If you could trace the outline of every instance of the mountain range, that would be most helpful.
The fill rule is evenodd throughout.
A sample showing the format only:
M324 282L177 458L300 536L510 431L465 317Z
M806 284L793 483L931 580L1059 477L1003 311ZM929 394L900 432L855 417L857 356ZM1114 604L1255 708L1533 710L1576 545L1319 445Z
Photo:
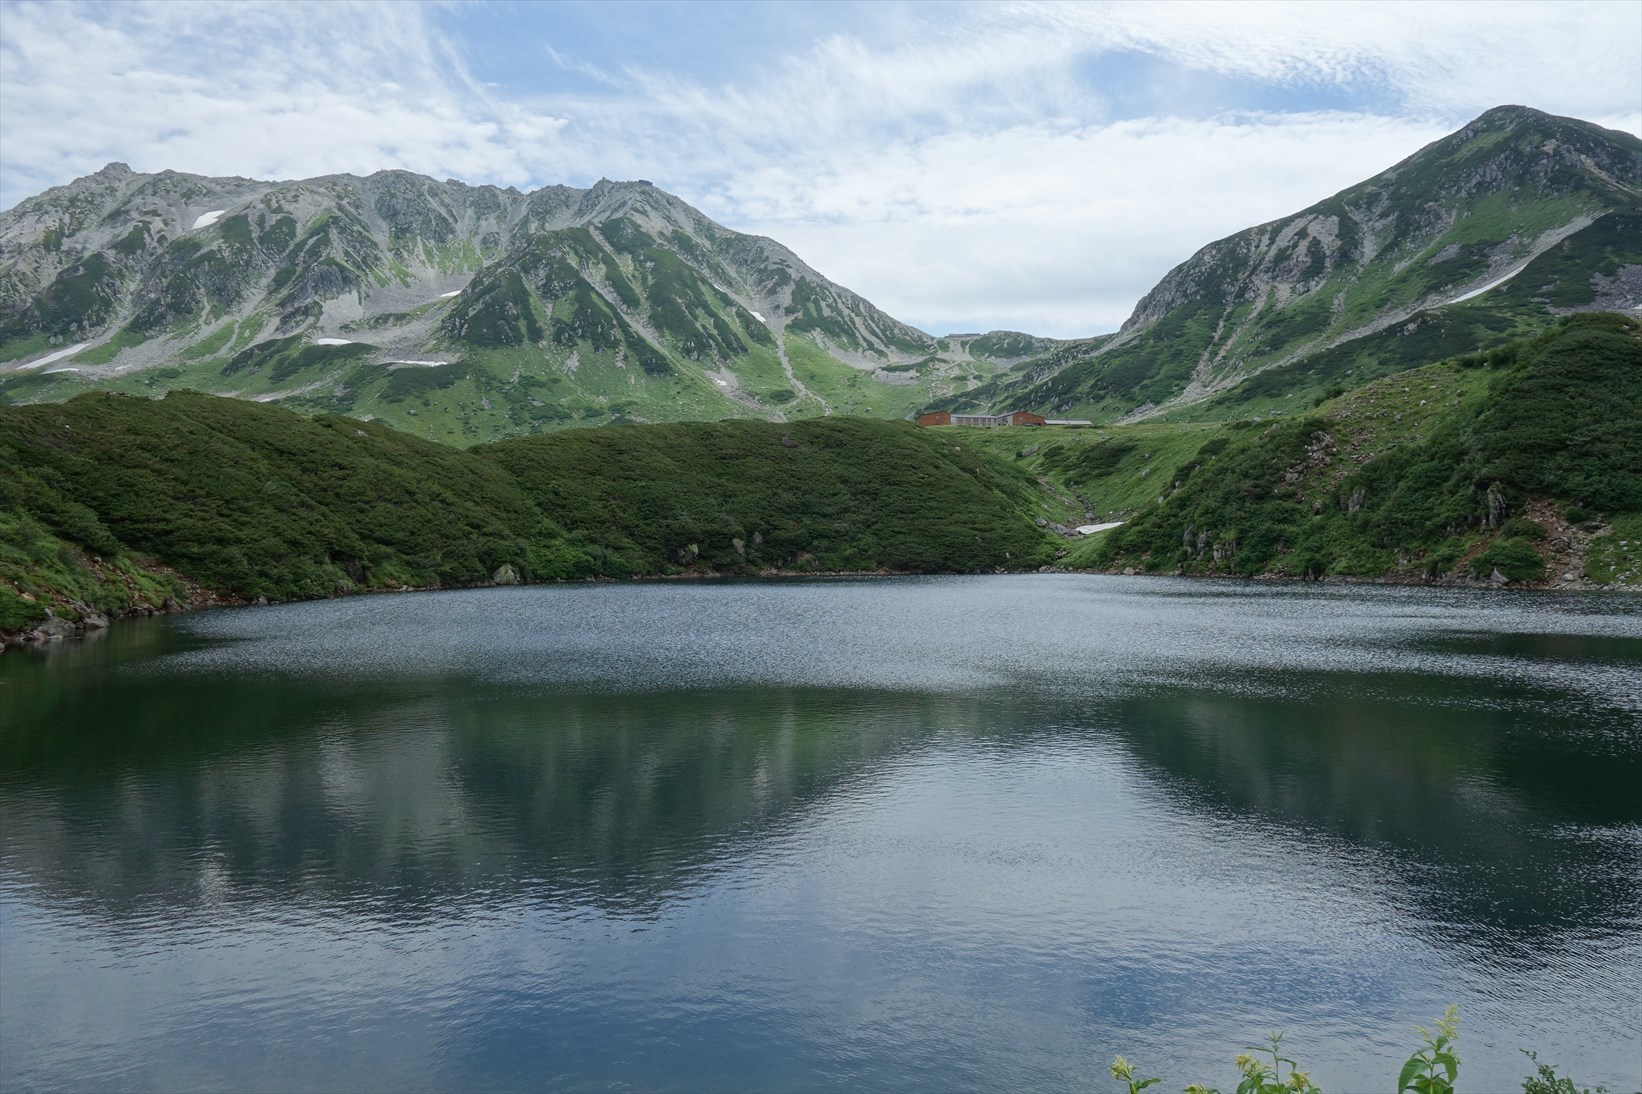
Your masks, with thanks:
M1293 216L1211 243L1167 274L1117 333L1060 342L1011 332L935 337L897 321L770 240L733 232L644 181L520 192L390 172L279 184L108 168L0 213L0 640L83 633L111 617L201 605L511 581L732 574L1050 569L1585 588L1642 588L1642 141L1584 123L1501 107L1378 176ZM932 403L1091 418L1096 428L919 429L898 419ZM561 427L649 421L613 430Z
M773 240L732 232L647 182L601 182L585 191L556 185L527 194L392 171L282 183L175 173L142 174L112 163L97 173L22 202L0 218L0 396L19 403L60 398L88 389L152 392L182 387L386 421L435 439L468 443L573 424L736 417L778 419L855 412L895 418L939 395L966 388L1050 342L1010 334L936 339L894 319L821 275Z
M1631 135L1521 107L1499 107L1377 176L1291 216L1210 243L1166 275L1115 334L1061 341L1010 332L935 337L902 323L821 275L776 241L731 231L644 180L522 192L391 171L286 182L134 172L119 163L0 212L0 401L23 403L62 399L89 389L153 394L180 387L386 422L428 438L464 445L580 424L752 417L776 420L841 413L901 418L923 408L1022 409L1098 421L1223 420L1280 414L1380 376L1531 333L1572 310L1642 311L1642 142Z

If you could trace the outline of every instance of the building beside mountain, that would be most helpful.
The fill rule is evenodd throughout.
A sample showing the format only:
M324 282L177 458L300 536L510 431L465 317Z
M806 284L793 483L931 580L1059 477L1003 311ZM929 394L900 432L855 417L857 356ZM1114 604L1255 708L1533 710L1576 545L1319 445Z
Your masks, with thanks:
M916 424L923 427L951 425L977 427L1029 426L1042 426L1048 423L1044 417L1027 411L1012 411L995 415L954 413L949 411L934 411L917 416Z

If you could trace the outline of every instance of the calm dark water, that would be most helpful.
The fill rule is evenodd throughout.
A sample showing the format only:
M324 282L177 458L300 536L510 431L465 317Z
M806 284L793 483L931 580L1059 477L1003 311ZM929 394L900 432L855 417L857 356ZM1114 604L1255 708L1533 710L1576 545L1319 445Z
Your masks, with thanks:
M1460 1004L1463 1091L1516 1088L1530 1047L1585 1083L1642 1084L1642 599L1620 597L1292 587L1048 576L504 589L246 609L121 626L99 640L0 658L0 1087L22 1089L984 1088L1109 1090L1105 1064L1120 1051L1174 1090L1193 1080L1235 1087L1231 1056L1273 1027L1327 1090L1387 1089L1416 1041L1410 1027Z

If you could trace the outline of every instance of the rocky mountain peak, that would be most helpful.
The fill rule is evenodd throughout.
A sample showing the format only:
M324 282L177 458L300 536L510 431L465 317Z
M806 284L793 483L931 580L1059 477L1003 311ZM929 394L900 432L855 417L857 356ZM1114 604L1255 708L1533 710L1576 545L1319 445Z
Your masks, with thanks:
M1138 304L1116 337L1074 350L1064 347L1024 371L1027 393L985 393L997 405L1027 405L1063 413L1160 412L1219 397L1266 370L1300 368L1307 359L1388 330L1418 330L1420 313L1481 316L1449 328L1460 346L1476 321L1504 333L1520 322L1569 310L1642 310L1642 143L1635 136L1520 106L1496 107L1379 174L1288 217L1250 228L1207 245L1169 272Z
M935 341L825 278L775 241L734 232L647 181L602 179L586 189L553 184L530 191L437 180L400 169L275 182L163 172L146 174L113 166L0 213L0 400L58 399L85 387L149 391L182 386L388 420L438 439L485 439L573 422L845 412L900 413L991 374L1000 355Z

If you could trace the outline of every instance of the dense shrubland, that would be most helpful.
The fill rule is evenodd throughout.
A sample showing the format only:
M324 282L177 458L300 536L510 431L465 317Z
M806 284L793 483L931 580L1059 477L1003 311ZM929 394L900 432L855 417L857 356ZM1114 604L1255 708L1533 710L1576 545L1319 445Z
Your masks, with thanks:
M1048 559L1046 539L1021 509L1035 488L1026 476L902 423L837 418L780 425L749 421L591 430L530 438L463 452L368 422L325 416L308 419L274 406L174 392L162 400L93 394L61 404L0 408L0 630L18 630L44 617L48 604L69 617L187 601L209 591L224 600L311 598L369 589L474 585L491 582L702 573L859 570L966 572L1035 566Z
M1168 573L1534 582L1548 577L1547 558L1579 566L1593 583L1636 583L1642 564L1642 323L1617 315L1574 315L1541 335L1391 376L1291 418L1212 425L1152 423L1098 430L919 430L907 423L836 417L775 424L748 420L563 431L459 450L371 423L180 391L158 400L97 393L59 404L0 408L0 630L22 630L54 608L68 617L193 600L320 597L369 589L676 574L857 571L968 572L1038 568L1057 553L1041 525L1129 518L1112 533L1067 543L1061 566Z
M1618 315L1578 315L1539 336L1402 374L1341 397L1318 413L1272 422L1237 422L1206 441L1160 496L1131 523L1077 553L1070 561L1101 568L1126 565L1148 571L1306 577L1403 575L1410 578L1456 575L1530 582L1546 575L1537 544L1546 529L1517 518L1534 499L1547 499L1587 524L1642 513L1642 324Z

